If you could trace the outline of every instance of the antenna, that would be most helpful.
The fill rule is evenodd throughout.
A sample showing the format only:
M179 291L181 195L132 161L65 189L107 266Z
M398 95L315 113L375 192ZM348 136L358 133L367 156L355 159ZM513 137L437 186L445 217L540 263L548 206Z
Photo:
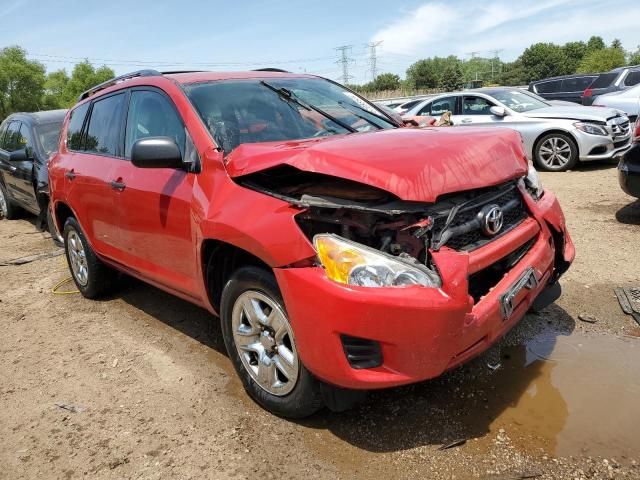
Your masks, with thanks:
M347 84L352 77L349 74L349 64L353 63L353 59L349 55L352 49L352 45L345 45L334 48L336 51L340 52L340 58L335 62L342 66L342 83Z

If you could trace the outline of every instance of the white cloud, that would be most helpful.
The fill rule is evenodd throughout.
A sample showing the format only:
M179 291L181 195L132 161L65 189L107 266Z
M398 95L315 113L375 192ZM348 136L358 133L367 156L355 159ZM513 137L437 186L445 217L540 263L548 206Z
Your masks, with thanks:
M471 51L479 51L481 55L487 55L490 50L504 49L503 58L510 59L517 57L523 49L533 43L542 41L560 43L575 40L586 40L592 35L602 35L607 42L619 37L627 49L634 49L639 40L637 36L637 26L640 15L640 5L634 0L620 0L614 10L607 3L593 0L539 0L535 2L528 0L497 0L486 1L463 0L444 3L440 1L426 3L411 12L401 14L397 19L373 34L372 41L382 40L382 60L386 54L390 64L396 55L419 58L436 55L445 56L451 54L462 56ZM395 63L399 63L396 56Z

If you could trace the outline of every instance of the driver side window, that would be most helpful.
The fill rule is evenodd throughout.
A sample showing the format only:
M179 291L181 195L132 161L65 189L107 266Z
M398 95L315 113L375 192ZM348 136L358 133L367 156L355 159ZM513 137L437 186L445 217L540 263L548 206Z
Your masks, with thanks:
M160 136L169 137L175 140L183 156L185 152L185 128L181 119L172 105L167 98L158 92L146 90L133 90L131 94L130 104L127 117L125 148L125 157L130 158L133 144L139 139Z

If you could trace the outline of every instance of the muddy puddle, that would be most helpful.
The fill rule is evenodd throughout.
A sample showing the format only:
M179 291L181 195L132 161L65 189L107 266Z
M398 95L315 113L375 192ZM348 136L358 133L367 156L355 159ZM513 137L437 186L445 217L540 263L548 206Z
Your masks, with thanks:
M501 367L492 375L495 386L485 400L490 404L499 401L503 391L513 391L514 386L525 381L521 394L513 398L489 424L489 431L494 434L503 429L515 445L527 451L538 449L555 456L585 456L589 455L620 458L637 458L640 453L640 340L636 338L616 337L607 335L587 336L575 333L569 336L538 335L523 345L502 348Z

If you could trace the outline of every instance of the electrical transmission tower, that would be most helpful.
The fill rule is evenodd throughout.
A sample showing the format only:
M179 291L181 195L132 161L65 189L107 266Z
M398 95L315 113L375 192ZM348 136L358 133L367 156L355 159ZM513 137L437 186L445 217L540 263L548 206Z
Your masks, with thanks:
M494 79L494 60L498 60L498 73L501 73L502 67L501 63L499 60L499 54L504 50L502 49L495 49L497 50L493 50L489 51L494 54L493 55L491 59L491 76L492 82Z
M377 49L383 42L381 39L380 41L372 42L366 45L369 49L369 61L370 65L371 77L372 81L375 81L377 74L377 62L378 58L377 53Z
M340 53L340 58L336 62L337 64L342 66L342 84L348 84L350 79L353 78L349 74L349 66L354 60L349 56L351 52L352 45L345 45L343 46L337 47L334 49Z

